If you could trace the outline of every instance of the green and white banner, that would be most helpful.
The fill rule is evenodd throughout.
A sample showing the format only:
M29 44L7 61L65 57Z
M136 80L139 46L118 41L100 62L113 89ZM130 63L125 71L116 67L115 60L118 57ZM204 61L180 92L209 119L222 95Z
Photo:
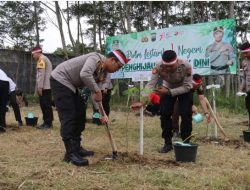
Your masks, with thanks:
M141 32L115 36L107 38L106 49L107 53L115 49L121 49L131 61L123 67L123 69L113 74L112 73L112 78L131 78L136 81L146 81L150 80L151 72L152 68L159 62L161 61L161 57L163 52L170 49L174 50L179 58L188 60L193 69L193 74L196 73L203 75L213 75L232 74L236 74L236 48L235 25L235 19L227 19L213 22L181 26Z

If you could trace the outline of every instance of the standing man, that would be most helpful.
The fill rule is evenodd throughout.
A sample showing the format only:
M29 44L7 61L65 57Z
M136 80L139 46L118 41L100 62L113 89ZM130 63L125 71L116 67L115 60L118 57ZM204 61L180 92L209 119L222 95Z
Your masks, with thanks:
M159 78L163 80L163 85L155 90L161 96L160 103L160 116L162 132L162 137L164 140L164 146L160 149L159 153L167 153L173 149L172 144L173 131L172 120L174 105L178 98L181 118L181 136L182 140L187 140L184 142L189 142L192 129L192 109L193 101L191 89L192 89L192 72L191 65L186 61L177 58L176 52L172 50L168 50L163 53L162 57L162 61L156 65L156 67L152 70L152 74L151 79L146 86L146 88L153 89ZM136 109L140 108L144 103L139 102L132 104L131 108Z
M40 105L43 115L43 120L44 120L43 124L38 127L41 129L48 129L52 128L53 115L52 104L52 99L50 81L50 77L52 70L52 65L50 61L47 57L42 54L42 49L39 47L35 47L32 51L32 55L34 60L37 61L37 67L36 85L35 92L38 94L39 98Z
M82 101L83 100L79 95L78 88L83 87L89 88L94 95L94 100L97 102L102 102L102 95L101 90L98 86L98 83L105 81L107 74L115 72L122 68L129 61L121 50L114 50L107 55L107 58L100 54L95 52L80 56L66 61L57 66L51 75L51 83L53 96L58 113L61 125L61 136L65 146L66 152L64 157L64 161L71 162L75 165L80 166L84 166L88 165L88 160L81 157L94 155L94 151L89 151L81 147L81 133L85 128L84 111ZM106 114L101 116L101 121L104 123L108 122L108 118Z
M244 42L240 47L241 53L242 53L244 58L245 58L242 63L243 70L243 74L242 83L240 87L240 91L242 92L246 92L247 94L246 98L245 99L245 104L248 112L249 118L249 123L248 121L249 129L250 131L250 46L249 42Z
M5 132L6 122L6 107L8 99L9 91L9 80L6 74L3 70L0 69L0 133L1 133Z
M213 36L215 40L214 43L213 43L206 48L206 52L205 56L210 58L211 71L210 74L212 75L227 74L229 71L229 65L230 67L233 63L234 58L234 54L232 46L228 43L222 41L224 34L224 30L222 26L217 26L219 27L215 27L213 31Z

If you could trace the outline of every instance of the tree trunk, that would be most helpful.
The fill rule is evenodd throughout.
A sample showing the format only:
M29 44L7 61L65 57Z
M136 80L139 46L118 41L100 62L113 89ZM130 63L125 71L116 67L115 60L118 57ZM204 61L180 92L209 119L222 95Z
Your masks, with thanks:
M69 34L69 36L73 49L74 51L75 49L75 42L72 35L70 27L70 22L69 11L68 0L67 3L67 26Z
M80 39L79 41L80 37L80 16L78 11L77 18L77 33L76 48L76 54L79 55L80 53L79 46L80 48ZM78 0L77 5L79 11L79 3L79 2Z
M58 24L59 29L62 42L63 49L65 54L65 58L68 59L68 55L65 41L63 30L62 24L62 20L60 12L60 8L58 2L59 1L55 1L56 13Z
M94 16L93 31L93 37L94 51L98 50L97 49L97 45L96 34L96 27L97 23L96 25L97 20L96 7L96 3L97 2L93 1L94 12Z
M126 12L125 16L126 14L127 22L127 27L128 33L131 33L131 17L130 16L131 2L129 1L125 3Z
M99 39L100 51L103 52L102 42L101 29L102 25L101 27L101 19L102 19L100 14L98 14L98 33ZM101 11L102 3L102 2L98 2L99 6L98 6Z
M154 24L152 13L152 1L150 1L148 2L149 6L149 26L150 28L148 29L153 30L155 29Z
M122 2L120 0L118 3L119 9L119 13L121 21L121 29L123 34L124 34L128 33L125 25L125 20L127 16L128 16L130 15L127 15L127 11L129 10L127 10L129 5L125 5L128 4L130 4L130 2L126 2L124 5L125 9L125 16L126 14L125 18L123 14ZM128 23L126 24L130 24L132 23Z
M164 1L164 3L166 7L165 15L165 19L166 25L165 25L168 29L169 25L169 18L170 20L169 13L169 5L168 1Z
M227 98L229 97L230 93L230 80L231 82L230 78L234 79L233 74L231 78L231 75L226 75L225 84L225 94ZM229 4L229 18L233 18L234 16L234 1L230 1ZM234 81L233 79L232 82Z
M40 38L39 33L38 21L37 17L38 17L37 13L36 4L38 2L33 1L34 9L34 17L36 29L36 46L39 46L40 39L39 41Z
M192 25L194 22L194 1L191 1L191 5L190 14L190 21Z

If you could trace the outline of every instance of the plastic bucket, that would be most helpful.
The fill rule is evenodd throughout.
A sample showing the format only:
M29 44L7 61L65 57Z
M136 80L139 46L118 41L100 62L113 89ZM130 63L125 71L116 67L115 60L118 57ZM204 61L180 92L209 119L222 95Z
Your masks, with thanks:
M250 142L250 130L247 130L243 131L243 133L244 141L249 142Z
M194 115L193 114L192 118L195 123L199 123L203 121L204 117L203 118L202 114L198 113Z
M38 117L35 117L31 118L25 117L26 125L29 126L36 126L38 121Z
M176 143L173 145L174 149L174 150L176 161L185 162L195 162L196 158L198 145L196 144L189 143L185 143L181 144Z

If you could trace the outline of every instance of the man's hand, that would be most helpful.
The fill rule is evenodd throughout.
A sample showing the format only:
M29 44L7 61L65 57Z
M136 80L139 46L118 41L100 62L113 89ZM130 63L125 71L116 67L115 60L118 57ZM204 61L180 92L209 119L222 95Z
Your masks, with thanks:
M96 91L94 94L94 100L97 102L101 102L102 100L102 95L101 91Z
M159 95L164 95L168 93L168 89L162 86L155 90L155 92Z
M105 116L101 116L100 120L102 124L107 124L109 120L107 115L103 115Z
M42 91L43 89L42 88L38 88L37 90L37 94L40 96L42 96Z
M141 102L137 102L133 103L130 107L133 111L138 111L142 106L143 108L143 103Z
M108 89L107 91L106 87L103 91L102 89L103 94L107 94Z
M192 112L193 114L197 114L198 113L198 109L194 104L192 107Z
M207 113L205 113L206 121L207 119L207 123L208 125L211 121L211 114Z

